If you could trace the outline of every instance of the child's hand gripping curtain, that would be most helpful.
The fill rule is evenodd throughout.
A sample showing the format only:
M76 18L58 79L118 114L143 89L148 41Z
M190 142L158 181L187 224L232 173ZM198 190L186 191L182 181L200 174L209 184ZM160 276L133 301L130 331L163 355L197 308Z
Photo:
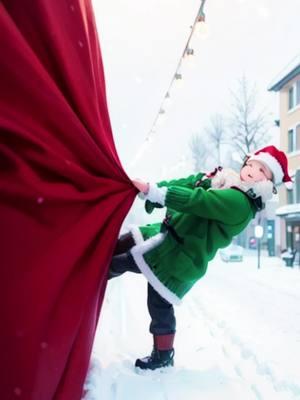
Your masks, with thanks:
M134 185L140 192L138 195L141 199L145 199L145 194L149 195L150 184L147 182L145 182L137 178L133 180L132 181L132 182ZM146 199L145 204L145 208L146 212L150 214L154 209L155 208L163 208L164 206L157 202L152 202L148 199Z

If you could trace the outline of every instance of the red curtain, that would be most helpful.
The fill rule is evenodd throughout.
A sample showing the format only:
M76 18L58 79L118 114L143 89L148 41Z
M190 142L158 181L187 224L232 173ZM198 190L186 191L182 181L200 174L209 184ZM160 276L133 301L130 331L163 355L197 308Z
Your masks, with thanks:
M48 400L52 399L73 400L80 399L89 361L93 340L105 289L107 270L122 223L131 207L137 192L123 169L115 148L108 114L103 69L94 18L90 0L1 0L0 5L0 258L0 363L0 399Z

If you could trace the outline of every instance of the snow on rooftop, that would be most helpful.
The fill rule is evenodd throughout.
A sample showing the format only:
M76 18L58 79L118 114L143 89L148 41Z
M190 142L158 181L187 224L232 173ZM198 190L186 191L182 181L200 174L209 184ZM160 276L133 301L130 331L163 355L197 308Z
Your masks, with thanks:
M297 204L291 204L280 207L276 210L276 214L280 216L280 215L284 215L294 213L300 213L300 203L295 203Z
M269 88L273 87L283 79L292 71L298 66L300 65L300 53L294 57L278 74L271 82L269 85Z

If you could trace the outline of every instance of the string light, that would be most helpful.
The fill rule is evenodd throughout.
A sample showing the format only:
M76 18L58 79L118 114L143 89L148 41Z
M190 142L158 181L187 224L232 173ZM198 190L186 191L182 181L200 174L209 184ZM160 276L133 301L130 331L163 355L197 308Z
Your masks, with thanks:
M190 48L187 48L186 52L186 56L189 57L194 55L194 49Z
M195 33L197 37L202 38L202 39L207 37L208 33L207 23L206 25L205 20L206 19L203 10L201 10L198 15L196 24L195 25Z
M166 105L170 105L171 101L170 91L174 85L179 88L183 86L183 76L181 72L181 68L183 60L187 60L189 65L194 56L194 49L190 46L190 42L196 30L197 35L203 38L207 36L208 31L205 22L205 17L204 8L206 0L201 0L201 4L193 25L191 27L191 31L185 47L183 52L178 63L176 70L161 104L158 112L155 118L151 128L149 132L146 137L145 141L132 161L129 165L130 168L135 165L136 161L140 158L142 154L146 149L149 144L153 142L153 137L156 131L155 130L156 125L161 125L164 121L166 117L166 110L165 112Z
M162 107L159 111L159 114L157 122L160 125L162 125L166 118L165 115L166 112L165 111Z
M170 107L170 106L172 103L171 97L169 92L166 93L163 103L165 109L166 108Z
M195 53L193 48L187 48L185 53L184 60L186 64L190 67L194 67L195 66L195 62L194 59L195 59L194 55Z
M181 73L177 73L175 74L175 78L174 82L177 88L182 88L183 86L183 78Z
M196 24L200 24L205 23L205 19L206 19L204 11L203 13L203 8L202 11L201 9L197 17L197 20ZM197 25L196 26L197 28Z

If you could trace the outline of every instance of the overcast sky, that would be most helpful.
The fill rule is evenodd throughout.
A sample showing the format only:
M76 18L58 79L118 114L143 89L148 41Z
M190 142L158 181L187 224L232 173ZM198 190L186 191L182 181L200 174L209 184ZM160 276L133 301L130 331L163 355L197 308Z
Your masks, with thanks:
M194 38L193 44L196 54L194 67L185 66L183 70L184 87L171 92L172 105L168 110L166 119L157 132L154 141L135 165L130 167L130 162L144 143L174 73L190 32L190 26L194 20L200 5L200 0L93 0L105 69L108 103L115 141L123 166L131 178L138 177L151 180L181 176L192 169L192 163L187 163L181 167L177 167L182 157L190 157L189 143L191 136L196 133L202 133L211 116L217 112L229 116L231 102L230 89L235 89L239 78L245 73L250 82L257 85L260 106L267 106L277 119L279 104L278 94L266 91L270 83L300 52L299 40L300 36L300 0L207 0L205 9L208 33L206 39ZM274 144L278 143L278 131L273 128Z

